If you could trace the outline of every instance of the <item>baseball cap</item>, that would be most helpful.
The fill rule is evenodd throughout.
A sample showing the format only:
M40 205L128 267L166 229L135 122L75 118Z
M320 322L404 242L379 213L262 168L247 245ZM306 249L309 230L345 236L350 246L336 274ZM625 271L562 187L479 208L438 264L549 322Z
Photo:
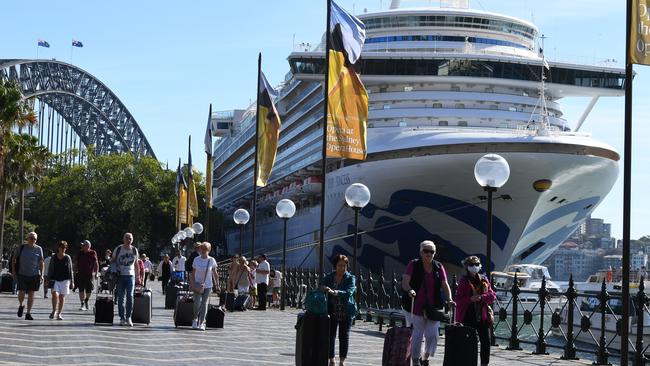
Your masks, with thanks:
M83 240L81 243L82 246L87 245L91 245L91 242L88 240Z

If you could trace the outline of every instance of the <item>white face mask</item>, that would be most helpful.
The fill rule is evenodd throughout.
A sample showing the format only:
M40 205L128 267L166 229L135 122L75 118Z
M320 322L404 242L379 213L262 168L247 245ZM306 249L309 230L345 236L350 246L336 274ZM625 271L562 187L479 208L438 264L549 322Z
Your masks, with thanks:
M480 265L478 266L468 266L468 271L473 274L475 274L479 272L482 266Z

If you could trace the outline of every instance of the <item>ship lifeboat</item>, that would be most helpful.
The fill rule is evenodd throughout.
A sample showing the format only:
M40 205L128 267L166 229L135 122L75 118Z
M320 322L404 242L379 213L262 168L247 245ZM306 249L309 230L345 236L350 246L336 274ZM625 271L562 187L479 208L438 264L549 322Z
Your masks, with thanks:
M322 185L322 181L320 176L310 176L303 180L302 188L301 188L303 193L310 195L314 195L319 194L321 193Z

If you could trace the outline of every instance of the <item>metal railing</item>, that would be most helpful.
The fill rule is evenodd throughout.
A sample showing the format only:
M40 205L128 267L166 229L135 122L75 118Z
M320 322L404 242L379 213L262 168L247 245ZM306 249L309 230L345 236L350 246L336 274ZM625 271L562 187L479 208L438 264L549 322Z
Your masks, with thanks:
M494 304L493 346L499 341L507 341L507 350L522 350L521 344L533 346L533 354L548 354L548 350L552 348L559 350L563 360L577 360L579 356L585 358L593 358L593 365L609 365L612 357L620 357L619 349L621 342L629 342L630 356L635 366L645 365L650 359L650 341L647 345L644 339L644 328L650 317L650 297L646 294L644 279L640 280L637 293L629 299L631 323L629 334L620 334L621 320L619 310L626 302L622 301L621 294L608 291L608 282L603 280L598 291L578 291L572 277L566 290L562 292L550 292L544 277L538 290L520 288L516 276L511 289L496 289L497 299ZM359 315L356 319L377 324L380 332L385 325L392 326L406 322L401 309L401 277L394 273L389 275L360 271L357 281ZM286 296L281 296L286 306L302 309L306 293L319 288L317 269L289 268L282 278L286 283ZM219 266L222 291L226 288L229 264ZM449 280L453 294L457 288L457 278L454 274ZM451 319L454 320L454 309L451 309ZM555 309L551 304L558 305Z

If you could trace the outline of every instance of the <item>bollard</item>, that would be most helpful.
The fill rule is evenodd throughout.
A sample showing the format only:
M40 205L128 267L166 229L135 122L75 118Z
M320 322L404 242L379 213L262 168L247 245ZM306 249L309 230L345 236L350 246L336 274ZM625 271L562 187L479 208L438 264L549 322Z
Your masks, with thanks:
M520 342L518 338L517 329L517 321L518 313L517 309L518 297L520 290L517 279L517 274L515 271L514 283L511 289L512 299L512 314L513 314L511 326L511 334L509 340L509 346L505 349L510 350L523 350L520 346Z
M564 348L564 353L561 359L566 360L576 360L580 359L576 356L576 347L574 341L573 326L574 328L574 318L575 300L577 297L572 274L570 275L569 286L565 294L567 301L567 336L567 341Z
M538 292L540 309L540 322L538 332L538 338L536 342L536 348L533 354L539 354L548 355L548 352L546 352L546 346L544 330L544 315L546 300L547 295L548 297L548 292L546 288L546 279L544 275L542 279L541 287Z
M634 357L634 366L641 366L645 365L645 358L643 352L644 348L643 335L644 321L644 317L645 305L649 298L646 296L644 282L644 277L642 276L640 280L639 286L639 290L637 294L634 299L636 306L636 316L637 320L636 337L636 343L635 341L636 351Z

